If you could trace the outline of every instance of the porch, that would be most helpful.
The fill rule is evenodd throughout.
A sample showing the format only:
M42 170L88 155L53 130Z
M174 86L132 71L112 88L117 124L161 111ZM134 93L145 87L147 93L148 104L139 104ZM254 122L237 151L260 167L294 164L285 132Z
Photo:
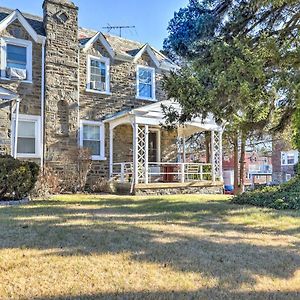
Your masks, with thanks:
M222 128L216 124L211 117L204 120L200 118L195 119L183 126L181 125L170 131L165 128L165 121L162 106L171 106L179 111L179 105L172 101L164 101L159 103L155 103L144 107L122 112L109 117L104 122L109 124L109 173L111 179L120 184L130 186L131 192L141 189L179 189L223 186L222 169ZM191 136L205 131L209 136L209 149L206 149L206 153L209 153L209 157L198 159L192 158L192 153L187 151L187 142ZM127 127L127 131L123 129Z

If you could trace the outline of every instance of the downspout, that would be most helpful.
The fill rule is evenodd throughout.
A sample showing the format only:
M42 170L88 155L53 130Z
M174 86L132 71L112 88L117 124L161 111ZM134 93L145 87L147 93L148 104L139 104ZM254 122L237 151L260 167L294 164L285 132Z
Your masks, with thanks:
M77 108L78 106L77 113L77 145L80 145L80 48L78 48L78 58L77 56L78 62L77 80ZM80 171L80 162L78 159L77 170L79 174Z
M17 152L18 140L18 130L19 118L20 104L20 100L18 97L16 100L16 111L15 120L14 137L14 143L13 156L16 160L17 156Z
M44 166L45 146L45 127L44 129L45 121L45 39L43 39L42 44L42 69L41 88L41 148L42 152L41 155L41 168L42 172L44 170Z

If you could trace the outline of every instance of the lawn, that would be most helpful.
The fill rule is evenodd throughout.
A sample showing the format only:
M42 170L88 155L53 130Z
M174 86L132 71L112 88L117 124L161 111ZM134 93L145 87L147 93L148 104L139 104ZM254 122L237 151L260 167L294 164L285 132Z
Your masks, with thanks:
M76 195L74 196L58 196L46 201L34 201L28 205L13 207L0 207L0 299L35 299L44 300L73 299L295 299L300 298L300 212L293 211L278 211L231 204L226 196L161 196L157 197L99 196Z

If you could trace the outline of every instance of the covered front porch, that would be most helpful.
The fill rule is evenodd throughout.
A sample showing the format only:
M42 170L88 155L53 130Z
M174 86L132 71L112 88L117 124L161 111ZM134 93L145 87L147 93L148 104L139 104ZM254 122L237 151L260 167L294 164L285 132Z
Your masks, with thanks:
M139 189L181 189L223 186L222 169L222 128L216 124L212 118L208 118L204 120L200 118L195 119L183 126L179 125L170 131L165 128L165 120L162 105L166 107L171 106L176 109L180 109L179 105L172 101L164 101L139 108L121 112L111 116L103 122L109 124L109 170L110 178L120 184L130 185L132 192ZM210 140L206 145L206 153L206 157L197 157L193 154L188 146L188 142L191 136L205 131Z

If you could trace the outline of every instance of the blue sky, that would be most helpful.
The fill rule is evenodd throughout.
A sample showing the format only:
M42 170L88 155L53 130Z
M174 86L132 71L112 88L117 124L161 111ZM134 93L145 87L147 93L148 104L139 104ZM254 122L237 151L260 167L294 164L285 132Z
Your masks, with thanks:
M188 0L74 0L74 3L79 6L79 18L80 26L103 31L102 27L108 24L117 26L122 25L135 25L137 29L125 30L122 36L143 42L147 42L160 50L164 39L167 35L167 27L169 20L173 17L174 12L187 5ZM12 8L17 8L22 11L42 16L42 4L43 0L0 0L0 6ZM117 32L111 32L115 34Z

